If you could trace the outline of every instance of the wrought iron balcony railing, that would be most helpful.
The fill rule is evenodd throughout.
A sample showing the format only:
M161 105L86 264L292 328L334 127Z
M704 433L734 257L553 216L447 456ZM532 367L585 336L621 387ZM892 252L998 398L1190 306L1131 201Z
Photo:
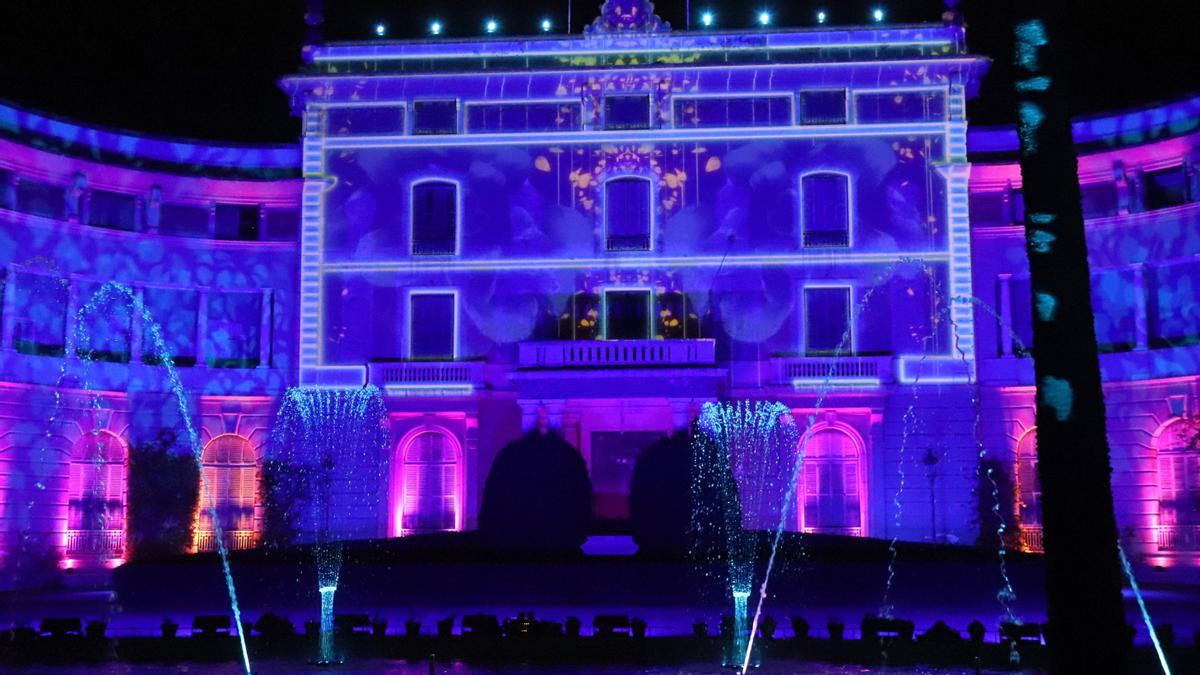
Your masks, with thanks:
M66 553L73 556L86 555L109 557L118 557L124 555L124 548L125 538L123 530L67 530L66 545Z
M522 342L519 348L519 366L527 368L592 368L650 366L712 366L715 361L715 342L710 339L691 340L615 340Z
M257 544L257 534L251 530L225 530L221 532L227 550L244 550L252 548ZM197 530L195 534L195 551L200 552L206 552L215 551L217 547L215 533L210 530Z
M1043 544L1043 530L1041 525L1023 525L1020 526L1020 533L1019 542L1021 550L1027 552L1035 552L1040 553L1044 551Z
M1200 525L1167 525L1158 527L1158 548L1163 551L1186 550L1200 550Z

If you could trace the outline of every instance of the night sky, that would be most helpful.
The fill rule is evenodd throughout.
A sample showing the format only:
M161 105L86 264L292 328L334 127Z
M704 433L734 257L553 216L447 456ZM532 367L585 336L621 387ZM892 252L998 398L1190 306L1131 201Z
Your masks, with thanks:
M298 67L303 31L303 0L156 0L136 3L117 0L4 0L0 5L0 100L89 123L173 136L241 142L288 142L296 140L299 127L275 81ZM1140 105L1200 91L1200 41L1196 33L1197 0L1118 1L1112 0L1047 0L1072 6L1070 84L1074 114L1087 114ZM376 21L387 24L389 38L422 37L431 18L441 19L449 36L480 35L485 18L495 17L506 35L535 33L542 16L553 20L558 33L566 24L567 0L328 0L325 31L328 39L371 39ZM938 20L943 8L941 0L899 0L872 2L853 0L764 0L758 4L737 0L692 0L693 17L706 7L716 13L718 29L750 29L758 7L772 10L777 26L812 26L817 8L827 9L832 25L864 23L872 7L883 6L891 23ZM995 60L980 97L969 105L970 120L976 124L1002 124L1012 120L1010 36L1004 8L1010 0L963 0L971 48ZM656 12L678 29L685 25L685 0L657 1ZM573 0L573 32L595 17L600 0Z

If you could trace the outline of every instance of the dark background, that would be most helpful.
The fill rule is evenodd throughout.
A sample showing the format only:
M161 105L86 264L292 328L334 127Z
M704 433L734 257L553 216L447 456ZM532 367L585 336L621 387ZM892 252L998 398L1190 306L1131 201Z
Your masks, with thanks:
M0 100L93 124L173 136L244 142L292 142L300 129L275 81L298 68L304 32L302 0L148 0L140 3L115 0L3 0L0 4ZM1111 0L1043 0L1063 4L1070 16L1070 88L1074 115L1118 110L1200 91L1200 39L1197 35L1198 0L1121 1ZM496 17L505 35L534 34L542 17L552 18L558 32L566 25L566 0L327 0L325 31L328 39L371 40L376 21L387 23L389 38L423 37L431 18L442 20L448 37L480 35L485 18ZM829 11L832 26L865 23L873 6L884 7L889 23L941 20L942 0L897 0L873 2L854 0L762 0L694 0L691 4L693 18L706 8L716 13L718 29L751 29L758 6L772 10L776 26L812 26L817 8ZM972 50L995 60L978 99L969 104L970 119L976 124L1001 124L1012 120L1010 32L1005 10L1012 0L962 0ZM685 0L659 0L655 11L677 29L685 27ZM600 0L573 0L573 33L596 16Z

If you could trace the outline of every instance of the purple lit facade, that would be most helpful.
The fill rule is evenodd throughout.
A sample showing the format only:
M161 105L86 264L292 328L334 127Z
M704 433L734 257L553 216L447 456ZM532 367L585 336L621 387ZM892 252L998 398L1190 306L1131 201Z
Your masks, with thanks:
M623 519L630 475L640 448L688 424L704 401L751 398L783 401L801 420L815 414L793 529L860 536L975 542L977 438L1011 477L1023 547L1041 546L1032 436L1034 414L1029 297L1015 137L1010 130L967 130L964 108L986 70L957 25L695 34L607 15L583 36L542 39L329 44L311 49L308 68L282 83L305 127L299 148L237 148L134 137L0 108L0 260L5 264L0 377L0 557L32 542L61 553L64 567L113 566L124 558L125 459L129 448L180 422L139 318L93 313L92 365L82 369L70 340L77 311L106 280L131 285L157 320L180 371L230 523L223 523L232 548L254 546L262 515L256 487L274 416L286 387L380 387L387 399L391 439L380 510L345 521L343 537L474 529L486 474L499 449L525 431L555 429L582 453L591 473L596 517ZM1077 130L1114 465L1114 490L1123 543L1145 565L1200 568L1200 456L1186 449L1183 419L1200 414L1200 209L1200 98L1148 110L1079 122ZM211 524L199 517L195 549L212 548ZM70 432L46 434L52 410Z

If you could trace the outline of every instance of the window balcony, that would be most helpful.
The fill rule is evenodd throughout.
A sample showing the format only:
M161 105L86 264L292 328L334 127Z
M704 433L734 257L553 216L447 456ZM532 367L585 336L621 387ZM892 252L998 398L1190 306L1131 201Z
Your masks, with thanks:
M223 530L222 535L226 549L235 551L253 549L257 542L256 533L252 530ZM215 533L210 530L197 530L195 534L195 552L211 552L217 550Z
M809 231L802 234L803 246L806 248L847 248L849 245L849 233L846 231Z
M368 364L368 382L393 395L447 395L467 393L483 384L483 361L410 361L405 362L381 362Z
M825 357L776 357L772 359L775 371L775 381L780 384L789 384L795 387L820 389L827 385L831 387L865 387L878 386L893 380L893 362L891 357L829 356Z
M522 342L519 348L519 367L524 368L580 368L713 366L715 362L715 341L710 339L690 340L615 340Z
M1200 525L1169 525L1158 527L1158 547L1160 551L1191 551L1200 550Z
M66 555L71 556L92 556L108 558L120 557L124 555L124 530L66 530Z
M647 234L643 235L607 235L605 243L606 251L613 252L640 251L649 251L651 247L650 244L650 236Z

